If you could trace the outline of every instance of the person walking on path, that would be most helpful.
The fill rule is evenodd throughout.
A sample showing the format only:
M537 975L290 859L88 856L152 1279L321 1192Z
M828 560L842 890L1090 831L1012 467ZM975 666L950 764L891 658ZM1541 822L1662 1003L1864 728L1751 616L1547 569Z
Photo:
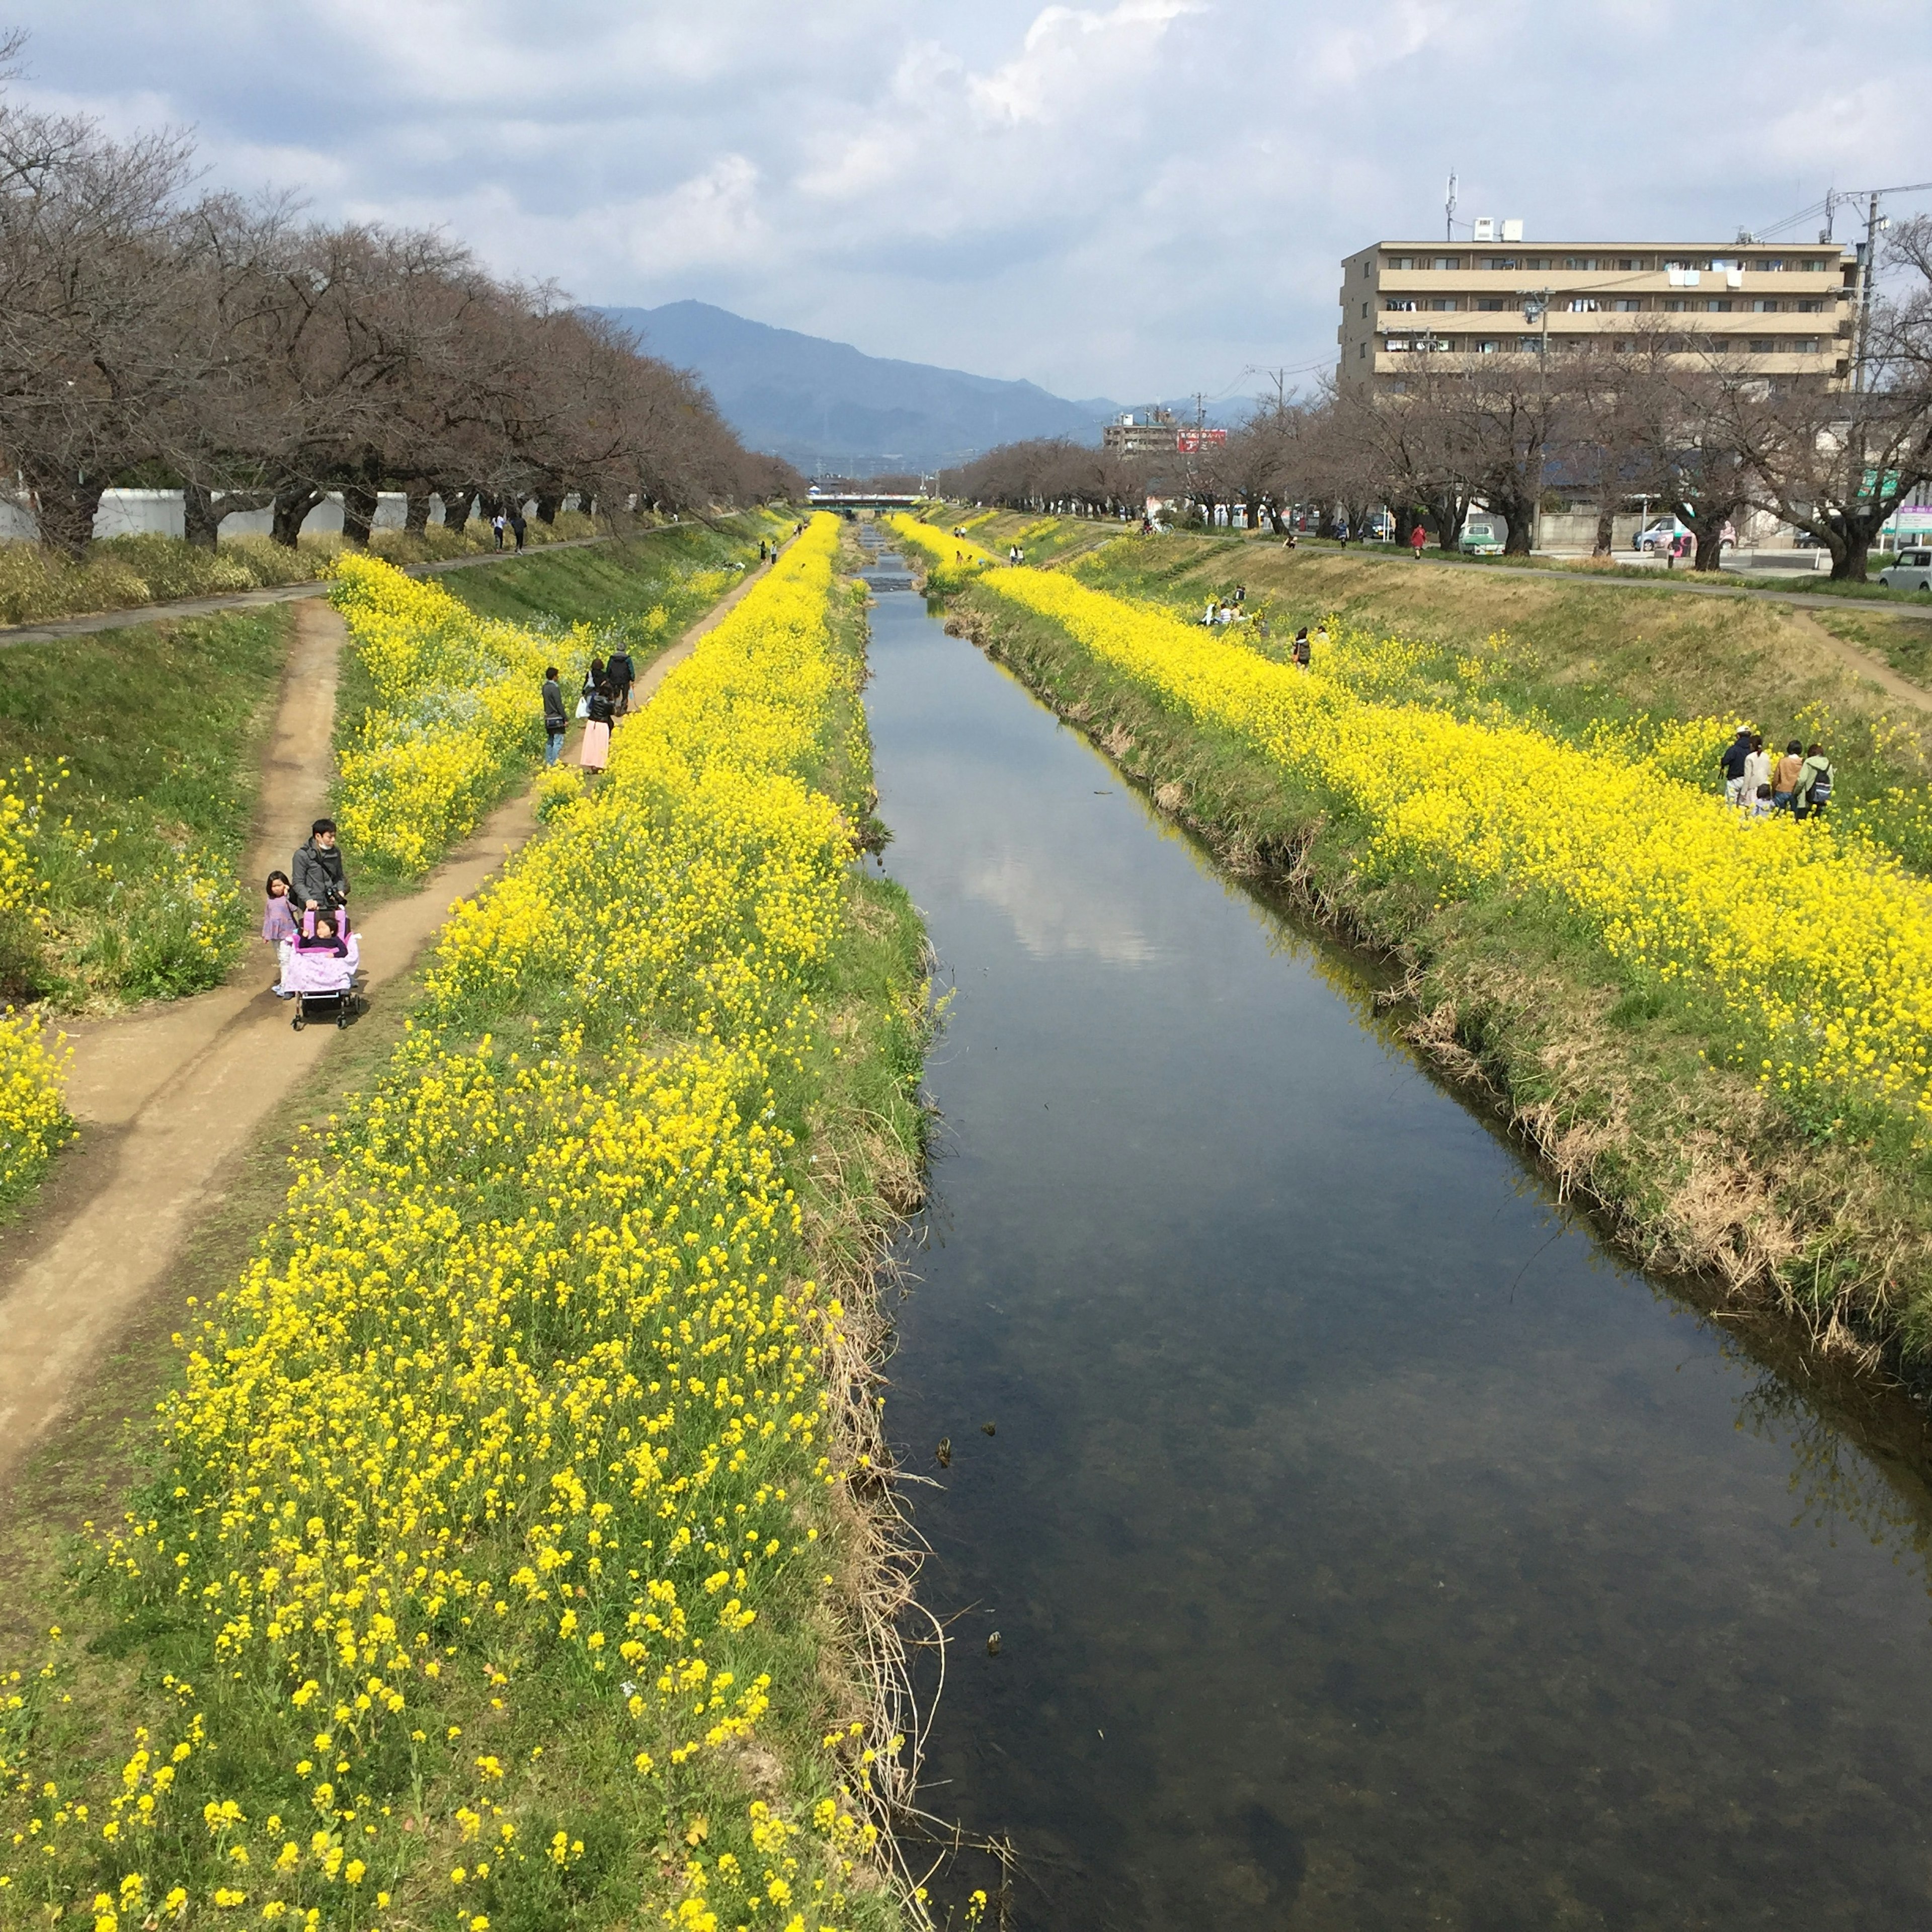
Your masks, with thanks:
M502 510L500 508L494 513L490 520L490 526L494 533L495 549L500 552L503 549L506 520Z
M1822 816L1827 808L1833 786L1831 764L1821 746L1814 742L1809 746L1798 774L1794 804L1794 815L1800 819Z
M1776 811L1792 810L1803 760L1800 742L1794 739L1788 742L1784 755L1777 762L1772 778L1772 808Z
M541 692L546 742L545 765L555 766L560 758L568 724L558 668L553 666L547 668Z
M1754 732L1750 740L1750 748L1744 767L1744 796L1748 808L1756 816L1756 802L1762 790L1768 799L1772 773L1772 755L1766 748L1762 735Z
M515 550L520 553L524 549L527 525L520 506L513 508L510 514L509 521L514 535Z
M1414 560L1421 561L1426 539L1426 532L1423 525L1419 521L1412 529L1409 540Z
M605 668L605 677L611 693L614 718L628 716L632 690L635 680L635 668L626 647L621 641L612 653Z
M1720 762L1727 802L1740 811L1744 808L1748 796L1745 786L1746 768L1750 751L1750 734L1748 726L1738 726L1734 740L1721 755Z
M298 909L311 911L333 910L347 907L350 890L334 820L325 817L314 820L309 839L295 850L291 866L292 897Z
M580 747L580 765L584 770L603 771L608 762L612 709L609 684L600 678L593 686L588 696L589 716Z

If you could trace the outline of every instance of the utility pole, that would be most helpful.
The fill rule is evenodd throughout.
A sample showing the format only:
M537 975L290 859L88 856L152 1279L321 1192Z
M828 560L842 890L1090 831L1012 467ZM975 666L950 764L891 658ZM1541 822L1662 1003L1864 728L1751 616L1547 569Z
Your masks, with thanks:
M1453 169L1448 176L1445 202L1445 242L1454 242L1454 220L1457 202L1457 176Z
M1880 229L1880 191L1874 190L1869 196L1866 238L1860 250L1860 293L1852 358L1854 392L1863 392L1867 386L1866 363L1873 290L1875 278L1876 241Z
M1547 424L1548 315L1555 290L1549 287L1521 292L1523 316L1526 322L1540 322L1540 344L1538 356L1539 374L1539 402L1537 427L1538 447L1532 523L1532 548L1539 548L1543 459Z

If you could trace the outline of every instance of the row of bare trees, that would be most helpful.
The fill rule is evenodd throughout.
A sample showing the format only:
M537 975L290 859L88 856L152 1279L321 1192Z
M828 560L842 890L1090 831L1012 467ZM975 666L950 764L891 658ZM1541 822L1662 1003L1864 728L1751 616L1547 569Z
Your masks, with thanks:
M532 500L546 521L573 493L586 505L682 508L798 494L802 482L788 464L744 451L694 378L650 356L604 317L567 304L551 287L509 285L483 272L470 252L437 233L309 222L288 203L193 192L189 146L172 134L114 140L89 120L32 112L0 98L0 457L12 494L33 511L46 545L76 552L88 541L103 490L126 483L181 488L190 540L212 548L226 514L272 506L274 536L292 545L305 516L330 492L340 492L349 539L365 542L382 488L406 491L409 525L423 529L437 496L448 524Z
M1746 358L1708 352L1660 328L1583 352L1475 356L1416 354L1399 391L1334 385L1307 402L1270 403L1220 441L1184 452L1135 457L1051 440L1006 446L941 478L946 494L1028 508L1061 504L1092 514L1137 514L1149 490L1184 500L1211 525L1223 507L1250 527L1312 513L1321 529L1362 530L1381 508L1454 549L1477 506L1504 522L1508 552L1528 553L1539 504L1552 493L1597 506L1596 550L1610 553L1612 518L1624 503L1643 499L1674 512L1695 538L1696 568L1716 569L1726 527L1749 508L1808 534L1829 552L1834 577L1862 580L1870 547L1898 508L1932 478L1932 220L1922 218L1893 232L1887 264L1895 292L1877 298L1846 387L1766 377Z

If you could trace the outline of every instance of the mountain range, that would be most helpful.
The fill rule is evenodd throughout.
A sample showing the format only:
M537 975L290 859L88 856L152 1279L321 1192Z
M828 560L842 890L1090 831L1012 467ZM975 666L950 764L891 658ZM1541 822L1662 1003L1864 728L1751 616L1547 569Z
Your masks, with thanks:
M1097 444L1102 423L1121 406L1104 398L1069 401L1028 382L998 380L924 364L867 355L852 346L748 320L709 304L686 299L654 308L609 308L602 312L637 332L647 352L699 375L728 422L747 446L783 456L808 473L864 475L933 468L1022 438L1055 436Z

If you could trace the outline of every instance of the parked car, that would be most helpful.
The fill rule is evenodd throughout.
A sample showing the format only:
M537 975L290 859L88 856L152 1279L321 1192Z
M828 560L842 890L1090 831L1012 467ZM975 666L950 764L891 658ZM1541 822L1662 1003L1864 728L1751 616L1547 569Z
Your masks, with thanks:
M1694 550L1696 539L1690 528L1674 516L1659 519L1639 530L1634 539L1633 549L1642 554L1668 548L1673 542L1682 539L1688 550ZM1736 547L1736 534L1733 525L1727 520L1721 529L1719 550Z
M1502 555L1504 549L1504 531L1502 524L1490 518L1475 517L1466 520L1458 544L1459 550L1464 554L1480 556Z
M1932 592L1932 548L1914 548L1901 550L1893 562L1877 573L1876 582L1888 588Z

